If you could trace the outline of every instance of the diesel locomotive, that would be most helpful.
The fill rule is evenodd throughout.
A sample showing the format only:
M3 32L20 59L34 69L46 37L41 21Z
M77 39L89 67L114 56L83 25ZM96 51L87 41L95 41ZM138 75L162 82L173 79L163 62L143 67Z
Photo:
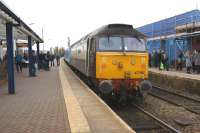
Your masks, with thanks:
M69 47L66 53L65 60L72 67L78 71L87 78L94 87L97 92L101 95L105 96L116 97L120 101L126 100L128 97L139 96L143 96L150 91L152 87L150 82L148 80L148 54L146 46L146 39L145 35L139 32L130 25L124 24L108 24L92 32L81 39Z

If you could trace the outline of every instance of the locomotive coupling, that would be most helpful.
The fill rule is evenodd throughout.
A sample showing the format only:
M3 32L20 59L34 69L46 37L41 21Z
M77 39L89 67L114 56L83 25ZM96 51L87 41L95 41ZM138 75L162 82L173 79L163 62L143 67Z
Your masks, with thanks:
M152 86L151 82L147 80L142 80L144 81L140 82L139 86L140 92L142 95L146 95L147 93L151 91L152 87Z
M99 89L101 93L106 95L111 94L113 89L112 85L112 81L110 80L104 80L102 81L101 81L99 85Z

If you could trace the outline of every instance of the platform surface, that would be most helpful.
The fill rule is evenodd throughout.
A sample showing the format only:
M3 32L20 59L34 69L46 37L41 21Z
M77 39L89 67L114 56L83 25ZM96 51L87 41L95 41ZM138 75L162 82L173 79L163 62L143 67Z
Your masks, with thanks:
M67 111L65 106L64 97L60 85L58 70L55 66L51 71L39 71L37 77L30 78L26 69L23 73L16 73L16 94L12 95L8 95L7 86L0 86L0 133L69 133L70 131L67 115Z
M149 68L149 71L152 72L161 74L170 76L174 76L182 78L187 78L196 80L200 80L200 74L192 74L194 73L189 74L185 72L181 71L172 71L160 70L156 68Z

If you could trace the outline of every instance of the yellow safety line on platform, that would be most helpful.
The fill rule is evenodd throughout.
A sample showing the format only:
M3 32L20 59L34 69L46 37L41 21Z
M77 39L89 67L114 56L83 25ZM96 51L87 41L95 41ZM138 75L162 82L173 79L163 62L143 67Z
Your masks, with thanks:
M83 113L80 106L78 101L74 95L70 85L67 79L63 69L60 65L59 72L61 83L61 84L63 91L65 101L67 110L68 116L69 121L71 130L72 133L89 133L91 132L90 127L89 128L88 122Z

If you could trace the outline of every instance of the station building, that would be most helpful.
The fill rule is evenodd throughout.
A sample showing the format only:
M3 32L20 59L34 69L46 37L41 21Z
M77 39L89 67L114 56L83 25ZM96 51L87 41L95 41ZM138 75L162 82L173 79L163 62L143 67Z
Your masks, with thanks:
M143 26L136 29L138 30L146 35L148 39L147 40L147 47L150 53L154 51L163 50L167 55L169 59L171 66L176 61L179 54L182 53L186 52L188 50L192 52L195 50L200 50L200 11L196 9L182 14L178 15L149 24Z

